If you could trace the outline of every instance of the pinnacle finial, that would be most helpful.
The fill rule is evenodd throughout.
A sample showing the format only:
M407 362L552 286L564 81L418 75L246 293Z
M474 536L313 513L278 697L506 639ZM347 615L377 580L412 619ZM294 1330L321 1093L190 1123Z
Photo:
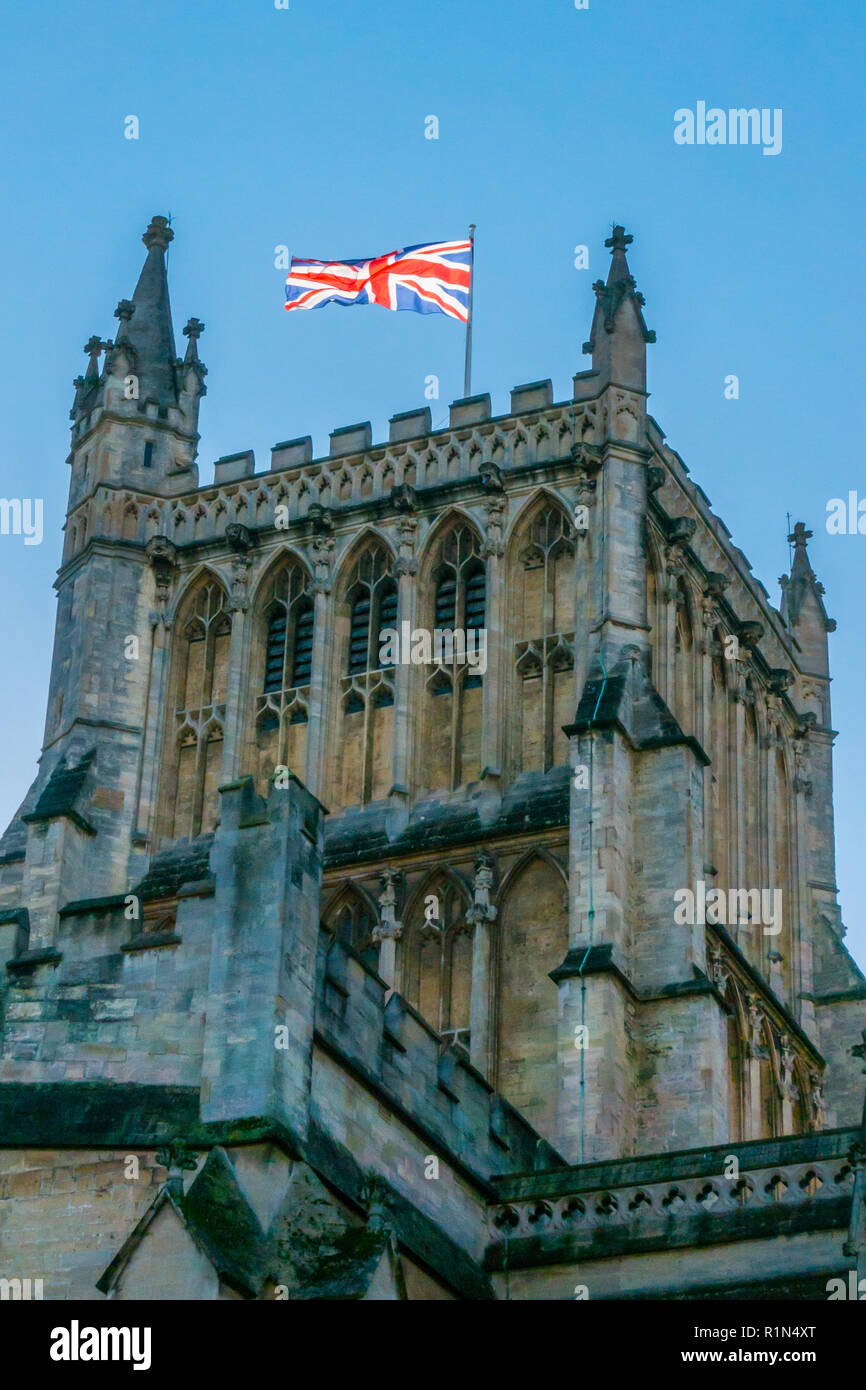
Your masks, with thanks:
M93 335L84 346L83 351L89 355L89 362L86 374L86 378L90 378L99 375L99 358L106 346L105 342L97 335Z
M205 324L196 318L191 316L182 332L189 339L184 360L185 364L197 363L199 359L198 354L198 339L205 328Z
M617 224L612 227L612 235L605 240L604 246L610 249L612 254L618 251L624 252L627 246L631 244L634 240L633 235L626 233L624 226Z
M122 299L119 302L114 312L114 316L119 319L122 323L131 320L135 311L135 305L132 300Z
M165 251L174 237L174 233L170 226L167 218L161 215L155 215L141 239L148 250L155 246Z
M801 522L796 522L794 529L787 537L789 543L793 543L797 547L805 550L807 541L813 537L813 532L806 529L805 523Z

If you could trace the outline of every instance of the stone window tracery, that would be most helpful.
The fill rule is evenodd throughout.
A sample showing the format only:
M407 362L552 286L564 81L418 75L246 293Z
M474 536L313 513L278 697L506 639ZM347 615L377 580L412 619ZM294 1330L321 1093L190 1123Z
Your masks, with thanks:
M519 534L510 573L512 630L516 637L511 678L518 721L512 732L512 762L515 773L546 770L568 762L568 742L561 728L574 717L575 542L573 529L564 509L553 501L544 503L527 521Z
M337 606L337 625L345 632L344 645L338 644L339 675L337 720L338 736L333 752L332 794L336 806L362 805L387 797L392 785L394 668L380 666L383 630L397 627L397 588L389 554L383 545L371 540L361 551L351 568Z
M287 767L303 781L306 774L306 754L314 631L314 610L310 575L294 557L287 557L268 578L257 602L253 621L252 670L259 685L255 700L254 739L258 788L264 795L277 767Z
M467 523L455 522L447 530L434 550L423 589L419 624L431 633L431 651L436 631L457 636L442 639L441 659L421 666L422 730L417 759L417 776L422 791L453 790L480 777L484 661L477 658L486 652L487 577L478 534Z
M220 781L226 701L231 616L226 607L226 592L215 579L203 579L183 604L175 624L170 681L169 711L159 816L161 837L193 837L212 830L218 818L218 789Z

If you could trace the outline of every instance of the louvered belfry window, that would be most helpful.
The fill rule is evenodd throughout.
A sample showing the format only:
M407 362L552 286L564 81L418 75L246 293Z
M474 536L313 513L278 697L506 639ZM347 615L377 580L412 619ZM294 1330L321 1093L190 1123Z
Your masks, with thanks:
M349 655L348 674L353 674L366 671L368 667L369 643L369 631L371 604L370 592L366 589L357 595L352 603L350 625Z
M478 536L472 527L459 522L448 529L434 553L431 576L432 593L427 602L427 622L442 632L464 631L449 647L447 639L434 639L433 650L445 654L435 659L424 674L425 697L422 740L417 763L417 775L425 791L453 790L480 775L483 680L479 659L484 640L475 637L486 625L486 570ZM457 654L470 648L461 638L471 632L474 665ZM453 649L452 659L446 654Z
M375 657L375 667L378 668L380 664L379 655L383 642L383 632L387 629L396 629L398 606L398 599L397 586L393 581L389 581L383 589L379 602L379 615Z
M398 606L398 587L392 572L392 558L384 546L372 541L360 550L355 563L346 576L346 589L337 606L344 624L348 618L348 633L344 625L344 646L338 657L341 667L339 722L332 740L333 805L362 805L385 798L393 783L392 755L394 688L394 670L391 664L383 668L380 658L384 630L397 628Z
M485 621L486 595L486 579L484 567L479 565L469 574L465 588L465 616L464 625L466 630L483 628Z
M258 784L264 794L277 766L287 766L303 780L306 772L306 728L309 718L309 689L312 673L314 641L314 613L310 576L296 560L287 557L277 568L263 592L257 633L262 675L255 710L255 743L258 761Z
M314 626L314 609L312 603L308 601L300 606L295 621L292 670L292 686L297 687L309 684L311 678Z
M266 645L264 692L282 691L285 646L287 627L287 614L285 608L277 608L271 615L268 622Z
M448 571L440 577L436 587L435 604L435 625L443 629L454 628L456 616L456 576L453 572Z

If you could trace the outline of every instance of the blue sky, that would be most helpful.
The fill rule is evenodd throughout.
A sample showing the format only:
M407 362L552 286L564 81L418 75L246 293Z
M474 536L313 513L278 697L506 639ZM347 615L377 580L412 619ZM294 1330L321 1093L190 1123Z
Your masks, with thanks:
M210 373L202 412L201 479L208 481L216 456L254 447L261 469L274 442L310 433L320 454L332 428L368 418L380 440L391 414L420 405L429 373L442 382L434 422L462 392L462 330L449 319L362 309L285 315L275 245L309 256L364 257L417 241L454 237L478 223L474 390L489 390L500 413L514 384L552 376L557 400L567 396L592 316L591 282L606 271L602 242L616 220L636 236L629 258L659 343L649 349L650 409L778 603L778 577L787 566L786 511L815 530L810 553L839 629L831 639L839 880L851 947L866 960L866 860L858 840L864 754L862 600L866 537L826 535L826 501L866 487L862 459L862 224L862 12L838 1L591 0L585 12L568 0L444 0L411 6L390 0L291 0L287 11L266 0L191 4L154 0L145 7L48 3L5 8L0 118L7 133L0 165L3 224L0 289L7 327L0 343L2 495L45 498L45 541L38 547L0 536L6 680L0 689L0 725L6 732L0 815L5 825L32 778L41 741L54 620L53 590L67 491L68 412L89 335L114 336L116 300L131 295L144 254L139 238L152 213L171 213L176 234L169 263L176 331L194 313L208 325L199 346ZM755 147L676 146L673 112L697 104L783 109L783 152L774 158ZM590 246L589 271L574 269L573 247ZM727 374L739 375L740 400L723 398ZM140 139L124 139L125 116L139 117ZM439 117L439 140L424 139L425 116Z

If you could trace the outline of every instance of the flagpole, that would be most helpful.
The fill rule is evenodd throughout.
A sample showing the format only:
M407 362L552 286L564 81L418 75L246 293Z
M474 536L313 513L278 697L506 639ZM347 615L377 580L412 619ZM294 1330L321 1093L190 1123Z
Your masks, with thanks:
M471 363L472 341L472 317L474 286L474 245L476 224L470 224L469 230L470 238L470 276L468 306L468 315L466 329L465 363L464 378L464 398L468 398L471 394Z

